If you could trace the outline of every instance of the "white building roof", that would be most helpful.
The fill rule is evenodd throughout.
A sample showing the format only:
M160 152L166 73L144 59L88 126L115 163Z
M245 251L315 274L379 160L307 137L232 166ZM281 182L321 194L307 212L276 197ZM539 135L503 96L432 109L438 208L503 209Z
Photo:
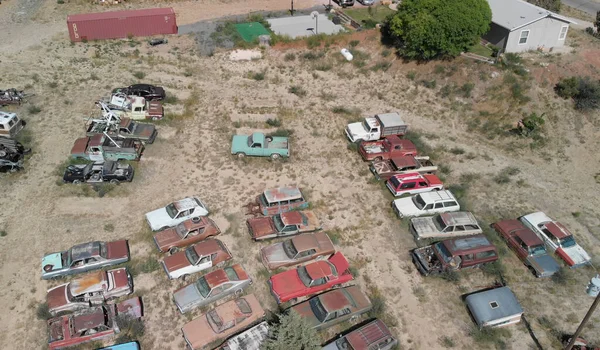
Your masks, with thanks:
M488 0L488 2L492 12L492 22L511 31L513 31L547 17L552 17L568 23L577 23L570 19L559 15L550 11L534 5L522 0Z

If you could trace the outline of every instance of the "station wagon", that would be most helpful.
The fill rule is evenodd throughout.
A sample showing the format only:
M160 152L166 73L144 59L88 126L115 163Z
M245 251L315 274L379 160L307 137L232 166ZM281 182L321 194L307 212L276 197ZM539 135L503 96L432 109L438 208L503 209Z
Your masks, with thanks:
M255 202L250 204L251 213L269 216L298 209L304 209L308 208L308 203L304 197L300 189L296 187L281 187L267 190L257 197Z

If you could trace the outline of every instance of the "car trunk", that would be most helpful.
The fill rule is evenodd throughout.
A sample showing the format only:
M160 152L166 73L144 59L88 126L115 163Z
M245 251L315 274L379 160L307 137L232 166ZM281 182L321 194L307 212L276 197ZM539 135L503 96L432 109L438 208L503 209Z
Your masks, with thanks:
M110 242L106 243L107 253L107 258L112 260L113 259L129 259L129 249L128 244L126 240L119 240L121 241Z

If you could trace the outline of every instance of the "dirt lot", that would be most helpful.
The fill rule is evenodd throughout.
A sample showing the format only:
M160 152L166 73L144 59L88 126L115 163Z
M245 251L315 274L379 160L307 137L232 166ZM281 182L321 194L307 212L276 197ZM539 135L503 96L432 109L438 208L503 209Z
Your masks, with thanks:
M37 26L49 30L58 5L47 3L21 24L25 34L38 31L40 36L15 37L12 49L0 54L1 84L24 88L36 94L30 103L14 110L27 120L34 151L23 173L0 177L0 229L7 233L0 238L0 276L4 301L0 306L0 344L7 349L46 348L45 323L35 316L48 288L60 282L40 281L40 260L43 254L90 240L129 239L136 271L135 286L145 303L147 333L140 340L143 349L183 348L180 327L201 312L180 316L171 300L171 292L182 283L168 281L161 270L154 270L155 250L142 214L186 195L198 195L206 202L223 233L220 237L255 279L250 291L258 295L265 308L276 310L265 283L268 274L256 258L261 244L250 242L242 205L266 188L289 184L301 185L327 230L340 237L338 245L360 274L356 282L372 295L377 289L386 300L385 312L404 349L451 348L535 348L524 325L513 327L501 336L472 333L472 324L459 295L490 285L498 278L480 271L465 272L457 282L421 277L411 263L408 251L416 246L403 223L393 216L389 207L391 196L381 185L373 181L365 163L348 147L342 131L346 123L359 117L385 111L400 111L437 163L444 166L440 174L484 224L541 209L567 225L591 255L599 255L600 201L594 175L600 173L597 114L583 115L571 111L569 102L555 98L551 88L560 76L574 74L597 76L598 45L572 30L569 34L576 53L557 56L531 55L524 61L531 72L523 79L497 67L460 60L422 65L402 62L379 44L376 31L342 36L309 51L304 42L281 45L266 52L264 59L248 62L230 62L227 52L198 58L195 43L189 37L169 38L169 45L152 48L133 40L71 45L63 31L45 37ZM61 185L57 170L67 158L74 140L83 135L83 117L94 111L93 101L107 94L111 88L135 82L140 71L148 82L162 85L178 100L166 105L167 120L158 124L159 136L155 144L148 146L132 183L119 186L100 199L90 188ZM567 273L566 284L535 279L501 242L505 277L523 305L535 333L545 349L557 348L556 333L574 330L592 301L583 291L594 270L588 267ZM259 119L265 117L278 118L285 129L292 130L292 158L285 163L252 158L244 162L229 156L230 136L255 130L274 131ZM238 11L284 9L288 1L255 1L214 3L199 1L204 9L197 19L215 18ZM545 113L545 139L535 141L514 136L507 132L523 114ZM600 342L600 315L595 315L584 336ZM337 51L355 41L355 63L342 62ZM199 8L197 2L173 3L178 9ZM190 12L180 10L181 22L193 22ZM3 12L0 19L13 24L9 12ZM1 11L9 11L19 4L9 2ZM342 326L322 335L327 340ZM91 6L74 3L75 9Z

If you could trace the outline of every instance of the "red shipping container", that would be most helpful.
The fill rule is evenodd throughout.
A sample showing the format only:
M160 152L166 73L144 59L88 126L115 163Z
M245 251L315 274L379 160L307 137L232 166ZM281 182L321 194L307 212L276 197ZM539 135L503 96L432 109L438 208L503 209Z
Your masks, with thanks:
M173 8L155 8L151 9L116 11L84 14L68 15L67 20L68 28L71 41L76 42L84 40L89 40L124 38L131 36L148 36L160 34L177 34L178 30L175 13Z

